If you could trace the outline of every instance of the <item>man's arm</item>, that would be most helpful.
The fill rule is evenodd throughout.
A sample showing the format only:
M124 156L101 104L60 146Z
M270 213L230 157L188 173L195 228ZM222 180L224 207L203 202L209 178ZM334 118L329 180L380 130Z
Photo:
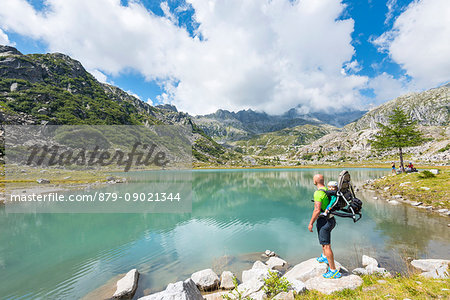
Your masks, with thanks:
M312 215L308 228L310 232L313 232L313 225L315 221L316 221L320 214L321 209L321 205L322 203L318 201L315 201L314 204L314 210L312 214Z

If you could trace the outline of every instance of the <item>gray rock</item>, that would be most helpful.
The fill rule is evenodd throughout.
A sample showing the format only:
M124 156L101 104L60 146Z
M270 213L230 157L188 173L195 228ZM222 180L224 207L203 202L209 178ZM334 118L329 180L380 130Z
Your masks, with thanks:
M203 298L206 300L222 300L224 299L223 296L228 294L231 292L227 291L220 291L209 294L203 295ZM228 296L233 297L231 294Z
M147 296L138 299L140 300L203 300L203 297L200 292L195 283L189 278L187 280L169 284L164 291Z
M439 174L439 170L437 169L431 169L429 170L432 174L437 175Z
M255 278L244 282L238 286L238 290L241 294L243 298L244 298L259 291L263 288L264 284L264 281Z
M39 184L49 184L50 182L50 180L41 178L39 179L38 179L35 181Z
M115 292L113 296L113 298L119 298L132 297L134 294L136 290L138 282L139 274L139 273L136 269L132 269L121 279L117 281L117 287Z
M234 287L234 283L233 278L235 277L233 273L229 271L223 271L220 278L220 288L223 289L233 289Z
M422 276L434 278L449 278L448 269L450 262L450 260L432 259L418 259L420 260L415 260L411 261L411 265L412 265L416 268L426 272L421 274Z
M398 205L401 203L395 200L391 200L387 202L392 205Z
M278 257L270 257L268 261L266 263L269 268L275 270L283 270L286 266L287 268L287 262L284 260Z
M290 289L294 291L298 294L302 293L302 292L306 291L306 286L302 281L296 280L291 280L289 281L290 285Z
M430 190L430 188L428 187L420 187L420 189L425 190Z
M218 287L220 281L218 275L211 269L205 269L200 271L199 271L192 274L191 277L192 280L197 286L200 290L209 290L214 289Z
M353 274L361 276L363 275L367 275L368 273L366 269L364 268L355 268L352 272Z
M423 202L414 202L410 203L412 206L419 206L423 204Z
M362 264L365 268L366 267L370 265L378 266L378 264L377 260L369 256L365 255L363 255L362 258Z
M390 277L391 275L385 268L381 268L375 265L371 264L372 265L368 265L365 269L369 275L380 275L386 277Z
M293 291L288 291L290 292L281 292L271 299L276 300L293 300L295 299Z
M325 294L329 294L346 289L355 289L361 285L363 281L359 276L355 275L349 275L336 279L327 279L322 276L318 276L310 279L305 282L306 288L309 290L315 290Z
M264 254L268 257L272 257L277 256L275 252L270 250L266 250Z
M297 280L304 282L314 277L319 276L326 272L328 268L326 264L317 262L316 258L312 258L296 265L286 273L283 277L287 279L288 281ZM341 272L347 273L348 272L339 262L335 261L336 267L341 270Z
M263 280L263 279L268 277L269 275L269 269L249 269L251 270L246 270L242 272L242 282L244 283L253 280Z

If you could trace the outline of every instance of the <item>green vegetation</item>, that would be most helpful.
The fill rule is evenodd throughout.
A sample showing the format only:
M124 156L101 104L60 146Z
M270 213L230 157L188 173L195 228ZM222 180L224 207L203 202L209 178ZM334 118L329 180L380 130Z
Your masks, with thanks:
M251 300L251 298L247 296L248 297L243 297L242 292L241 293L238 289L238 281L236 277L233 277L234 288L230 293L223 295L222 296L223 299L228 300Z
M450 143L448 144L444 147L438 150L437 152L441 152L440 153L450 150Z
M419 173L405 173L397 175L387 176L383 179L379 179L375 181L374 186L379 189L383 190L385 187L389 187L388 193L395 195L398 194L411 201L423 202L424 204L431 205L436 208L445 208L450 209L450 195L448 192L450 188L450 169L441 169L440 174L435 175L428 171ZM430 173L435 176L424 175Z
M269 275L268 277L264 279L265 284L264 287L264 291L269 298L276 296L278 293L283 292L288 292L289 288L290 288L290 284L287 279L280 277L279 277L278 273L270 271L269 270Z
M437 177L433 173L427 170L425 170L423 171L418 174L418 178L421 179L425 179Z
M403 110L398 107L393 109L393 113L389 117L387 126L380 123L376 124L381 128L379 132L375 137L375 139L371 141L374 148L378 150L383 150L398 149L399 153L401 170L404 171L403 156L403 148L421 145L424 141L423 135L417 128L417 122L412 120Z
M408 299L450 299L450 279L434 279L426 278L416 275L409 276L399 276L392 278L382 278L375 276L363 276L363 284L355 290L346 289L342 291L333 293L329 296L316 291L310 291L297 295L295 299Z

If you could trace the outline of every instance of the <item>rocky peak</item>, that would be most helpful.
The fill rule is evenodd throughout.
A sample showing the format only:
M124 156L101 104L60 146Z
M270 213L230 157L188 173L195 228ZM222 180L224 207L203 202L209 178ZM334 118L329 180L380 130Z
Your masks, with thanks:
M6 56L17 55L21 55L23 54L16 49L16 48L9 46L4 45L0 45L0 56Z

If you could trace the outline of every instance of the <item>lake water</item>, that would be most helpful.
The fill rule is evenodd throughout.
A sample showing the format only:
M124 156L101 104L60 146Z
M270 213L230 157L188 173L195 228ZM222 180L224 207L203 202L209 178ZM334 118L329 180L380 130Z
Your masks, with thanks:
M192 213L176 214L8 214L0 208L0 299L45 299L80 298L134 267L142 273L136 297L161 290L170 282L184 279L197 270L211 267L218 273L224 270L232 270L238 274L260 257L260 253L267 249L273 250L290 263L294 264L319 255L321 250L318 243L316 230L311 234L307 229L313 206L311 201L314 190L311 177L318 172L324 173L326 180L336 179L340 169L263 169L259 170L199 170L192 173L193 204ZM372 192L356 192L364 202L363 217L356 225L351 219L337 218L337 225L332 234L332 244L336 259L349 268L357 267L357 261L363 253L375 256L381 264L391 270L400 271L404 269L402 257L426 257L450 259L450 237L447 218L432 215L421 210L403 205L393 206L379 200L374 200ZM361 169L350 169L353 180L358 182L388 174L391 170ZM122 184L121 189L133 192L135 183ZM104 188L105 190L117 188L117 185Z

